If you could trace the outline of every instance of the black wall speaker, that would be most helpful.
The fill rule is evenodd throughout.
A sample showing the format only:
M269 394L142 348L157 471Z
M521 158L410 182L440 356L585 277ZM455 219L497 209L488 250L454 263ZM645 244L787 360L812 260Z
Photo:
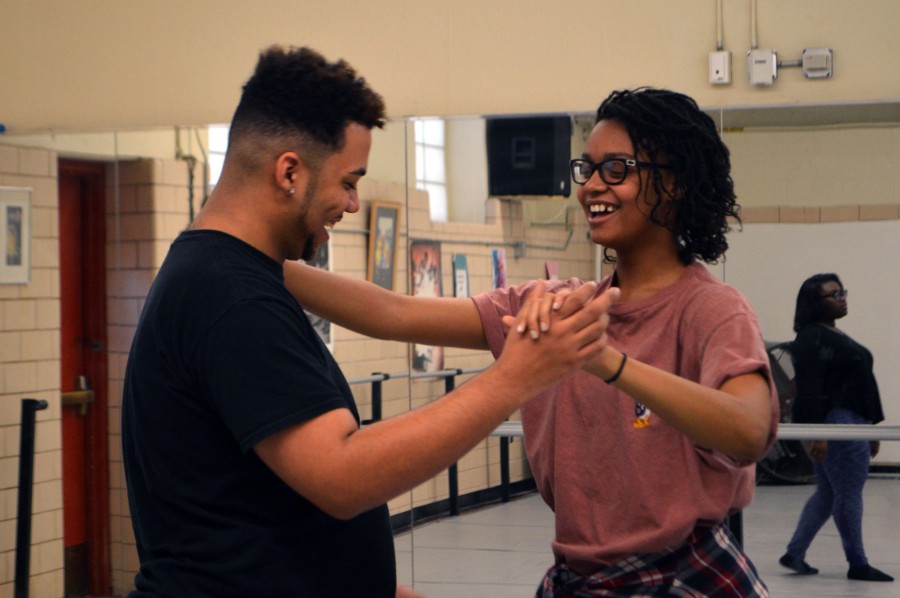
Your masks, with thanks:
M489 117L486 122L486 135L489 196L511 196L520 195L543 196L570 196L569 162L571 155L572 122L569 116L547 117Z

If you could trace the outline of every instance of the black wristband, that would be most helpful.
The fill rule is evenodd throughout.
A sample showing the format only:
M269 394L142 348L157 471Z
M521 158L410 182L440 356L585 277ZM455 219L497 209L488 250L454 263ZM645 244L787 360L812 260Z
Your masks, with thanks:
M621 375L626 363L627 359L627 354L623 352L623 357L618 369L613 376L608 379L603 380L608 384L610 384L616 381Z

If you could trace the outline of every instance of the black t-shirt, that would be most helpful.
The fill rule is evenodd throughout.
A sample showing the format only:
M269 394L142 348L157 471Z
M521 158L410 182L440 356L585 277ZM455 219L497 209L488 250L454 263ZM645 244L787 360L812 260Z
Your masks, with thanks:
M359 421L352 395L340 369L307 320L301 308L284 287L282 265L242 241L218 231L188 231L176 239L148 295L133 342L126 373L122 409L123 456L133 523L141 565L132 596L299 597L394 596L396 580L392 533L385 504L346 522L330 517L287 486L257 456L251 448L267 436L337 408L348 408Z

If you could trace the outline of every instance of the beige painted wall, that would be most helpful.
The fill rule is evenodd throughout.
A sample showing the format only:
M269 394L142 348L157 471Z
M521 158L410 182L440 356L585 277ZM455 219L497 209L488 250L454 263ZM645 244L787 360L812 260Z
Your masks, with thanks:
M735 105L822 103L900 99L900 36L896 35L900 4L894 0L757 0L757 40L760 48L775 48L781 60L798 60L804 47L832 47L836 73L830 80L806 81L798 68L782 69L772 88L752 88L747 81L746 54L751 45L750 0L723 0L724 43L733 56L733 84L715 87L708 84L708 53L716 48L714 0L569 0L551 3L544 0L389 0L377 3L352 0L278 2L274 0L155 0L151 2L99 2L95 0L0 0L0 74L0 121L11 131L52 128L99 128L227 122L259 50L273 43L310 45L332 58L345 57L384 95L393 116L588 111L613 88L646 84L671 87L692 95L703 105Z
M31 278L28 284L0 284L0 595L12 595L17 511L21 399L31 398L48 401L48 408L36 413L31 566L31 591L33 596L62 596L62 453L60 390L60 338L57 162L55 153L42 149L22 149L0 145L0 185L31 188Z

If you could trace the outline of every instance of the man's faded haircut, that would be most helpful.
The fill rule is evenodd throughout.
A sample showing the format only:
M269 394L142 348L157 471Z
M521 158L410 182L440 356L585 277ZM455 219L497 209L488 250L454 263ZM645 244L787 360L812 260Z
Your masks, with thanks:
M244 86L241 98L232 120L229 136L229 154L233 148L244 167L251 169L284 151L296 151L314 168L329 155L343 148L345 128L349 123L357 123L370 129L383 127L385 120L384 101L346 61L329 62L319 53L309 48L284 47L275 45L261 53L254 73Z

